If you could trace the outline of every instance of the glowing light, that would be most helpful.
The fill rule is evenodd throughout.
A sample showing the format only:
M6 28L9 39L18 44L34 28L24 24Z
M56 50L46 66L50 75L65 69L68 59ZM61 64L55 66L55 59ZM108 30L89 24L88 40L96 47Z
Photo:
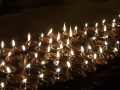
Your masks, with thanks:
M103 51L102 47L99 47L100 54L101 53L103 53Z
M60 58L60 53L61 52L57 51L57 58Z
M40 47L42 43L40 41L38 45Z
M0 65L5 66L5 62L4 61L0 63L2 64Z
M69 45L70 43L69 37L67 40L67 44L65 45Z
M94 59L98 58L97 57L97 54L94 54Z
M98 23L96 23L95 25L96 29L98 27Z
M48 37L52 32L52 28L51 28L47 35Z
M81 47L81 53L85 52L84 51L84 47L82 45Z
M27 64L26 68L30 68L31 66L30 62L29 64Z
M86 66L88 63L87 59L85 62Z
M44 36L43 32L41 35L42 39Z
M5 83L1 82L1 87L4 88L4 84Z
M27 78L23 79L23 83L26 83L27 79L25 79Z
M14 48L15 44L15 41L13 39L12 41L12 45Z
M104 24L105 23L105 19L101 22Z
M107 28L105 24L104 27L104 32L106 32Z
M73 57L74 53L73 50L71 48L71 54Z
M87 35L87 31L84 31L84 35Z
M69 37L72 37L72 30L70 25Z
M86 22L85 26L87 29L88 24Z
M77 30L77 26L75 26L74 30L78 31Z
M106 47L108 45L107 41L105 41L104 44Z
M60 72L60 68L57 68L56 71L58 74Z
M2 40L1 45L2 50L4 47L4 42Z
M42 60L41 65L45 65L45 61L43 61Z
M13 54L11 52L8 52L8 57L9 57Z
M22 45L22 50L25 51L26 50L25 45Z
M60 40L60 33L58 31L57 40L57 41Z
M10 73L11 73L11 71L9 67L6 67L7 72Z
M71 66L70 62L68 60L67 63L68 68L72 67Z
M48 45L47 52L50 52L50 45Z
M63 44L60 44L60 49L63 49Z
M30 33L28 33L28 41L30 41L31 37Z
M43 78L44 76L43 72L42 74L39 75L39 78Z
M64 22L63 31L66 32L66 26Z
M49 41L50 45L52 42L52 38L50 38Z
M38 58L38 53L35 53L35 58Z

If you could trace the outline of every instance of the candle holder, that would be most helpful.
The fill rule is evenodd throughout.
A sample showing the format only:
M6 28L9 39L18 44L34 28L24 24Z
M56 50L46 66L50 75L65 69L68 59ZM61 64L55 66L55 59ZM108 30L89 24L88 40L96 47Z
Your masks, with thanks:
M84 64L82 66L83 70L84 70L88 72L95 72L97 70L96 65L95 65L89 61L87 60L85 60Z
M17 73L8 74L6 78L9 82L13 84L20 83L26 78L26 77L24 73L21 73L17 72L19 73L15 72Z

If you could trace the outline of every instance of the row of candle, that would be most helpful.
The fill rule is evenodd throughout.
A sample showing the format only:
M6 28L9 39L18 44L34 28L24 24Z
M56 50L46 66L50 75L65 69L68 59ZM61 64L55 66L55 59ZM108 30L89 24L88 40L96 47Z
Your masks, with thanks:
M28 39L24 44L19 46L15 45L15 41L13 39L12 42L12 48L5 48L4 46L4 42L2 41L1 45L0 56L1 60L0 61L0 69L1 75L0 84L0 88L4 90L6 88L11 88L15 90L37 90L39 85L40 86L47 86L52 85L57 81L65 81L69 79L71 77L82 75L87 71L88 72L93 72L97 70L97 65L106 65L109 61L114 59L114 57L119 56L119 48L120 50L118 36L117 34L119 30L119 24L115 22L115 18L111 25L105 23L105 20L103 20L102 24L99 28L97 22L95 26L96 27L89 27L86 23L85 26L82 30L78 30L77 26L76 25L73 31L70 25L70 30L71 31L67 32L65 24L64 24L62 33L58 32L59 33L53 33L51 28L46 37L43 33L39 38L39 41L35 41L31 40L30 32L28 35ZM9 84L13 86L8 86Z

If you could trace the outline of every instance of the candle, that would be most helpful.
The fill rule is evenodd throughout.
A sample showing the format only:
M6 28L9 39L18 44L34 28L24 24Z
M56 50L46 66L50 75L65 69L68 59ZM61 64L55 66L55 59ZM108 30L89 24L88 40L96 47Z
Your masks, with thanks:
M90 72L95 72L97 69L95 65L87 62L89 61L87 60L86 59L84 63L86 63L82 65L83 70Z
M84 47L82 45L80 49L81 50L81 54L80 52L81 57L86 57L85 53L84 52Z
M0 89L3 90L4 90L4 89L7 85L8 83L6 79L5 78L1 78L0 76Z
M7 61L12 63L16 63L20 62L20 56L18 55L13 55L11 54L13 53L9 52L6 58Z
M7 75L6 79L11 83L13 84L17 83L21 83L24 79L26 77L25 74L21 73L17 72L19 73L15 73L11 74L13 73Z
M40 69L36 67L31 67L31 66L30 62L28 65L27 63L26 70L26 74L30 76L38 76L40 72Z
M88 24L86 22L84 29L84 30L88 30Z
M37 90L38 89L38 85L34 83L27 82L27 81L26 77L23 81L23 82L20 86L20 90Z
M14 51L15 49L15 42L16 41L12 40L12 45Z
M108 42L106 41L104 41L104 50L108 50Z
M107 61L105 59L97 58L97 54L94 54L94 59L92 59L92 62L96 64L102 65L106 65L107 63Z
M105 18L102 22L102 26L106 25L105 24Z
M118 40L117 42L116 40L115 47L119 49L120 48L120 44Z
M29 32L28 35L28 41L24 43L28 46L31 47L36 47L38 43L36 41L32 41L31 38L31 36Z
M66 35L66 26L64 22L63 30L63 34Z
M77 35L77 31L78 27L76 26L75 25L74 31L74 35Z

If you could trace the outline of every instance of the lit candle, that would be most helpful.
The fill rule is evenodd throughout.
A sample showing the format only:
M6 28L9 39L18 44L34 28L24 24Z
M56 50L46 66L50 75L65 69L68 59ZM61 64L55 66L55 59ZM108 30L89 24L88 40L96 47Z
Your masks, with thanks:
M82 64L82 68L86 71L91 72L95 72L97 69L95 65L87 62L89 61L87 60L85 60L83 66Z
M63 34L66 35L66 26L64 22L63 30Z
M70 25L69 37L71 38L73 35L72 34L72 30Z
M96 23L95 26L95 28L98 28L98 23Z
M84 29L84 30L88 30L88 24L86 22Z
M14 51L15 48L15 42L16 41L12 40L12 45Z
M98 29L96 27L95 32L95 36L96 36L100 35L98 33Z
M112 23L112 31L116 31L115 27L116 25L115 20L116 22L115 18Z
M58 32L57 39L58 42L60 39L60 32Z
M106 65L108 63L105 59L97 58L97 54L94 54L94 59L92 59L92 62L96 64L102 65Z
M52 34L53 29L51 28L47 35L48 37L51 33Z
M105 18L102 22L103 27L105 24Z
M77 28L78 30L77 26L75 26L74 31L74 35L78 34L77 33Z
M2 89L0 90L4 90L4 83L2 81L0 84Z
M82 45L80 49L81 51L80 55L83 57L85 57L84 48Z
M108 42L106 41L104 41L104 50L108 50Z
M116 40L115 47L119 49L120 48L120 44L118 40L117 42Z
M70 68L71 66L71 65L70 61L65 62L67 63L67 67Z
M90 52L92 52L92 48L90 44L88 44L87 49L88 54Z
M120 55L119 54L118 51L119 50L115 47L113 51L116 56Z

